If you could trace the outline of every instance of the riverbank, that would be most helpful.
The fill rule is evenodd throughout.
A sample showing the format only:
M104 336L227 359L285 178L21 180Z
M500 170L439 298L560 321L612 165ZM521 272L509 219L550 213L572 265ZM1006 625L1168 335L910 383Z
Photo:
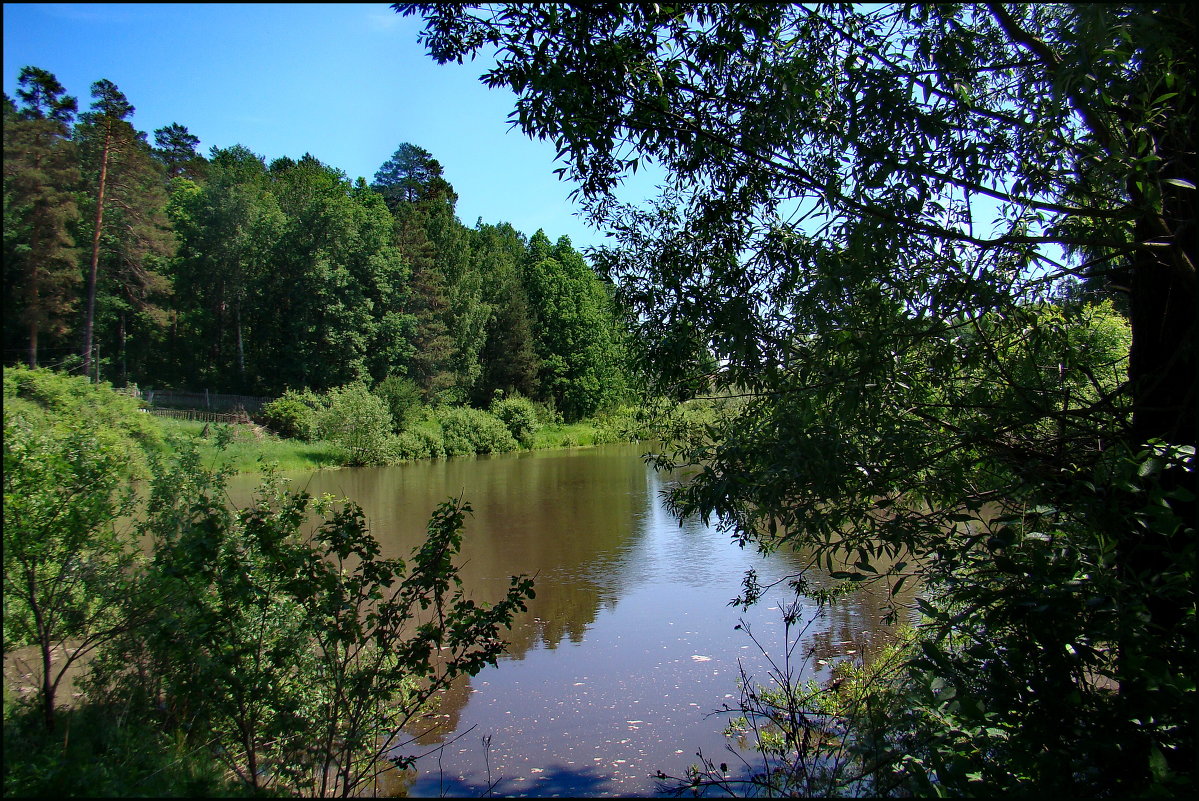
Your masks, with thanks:
M266 464L276 464L281 471L330 469L345 466L343 452L334 444L324 440L309 442L300 439L280 437L262 426L254 424L215 424L166 418L152 418L160 427L169 450L171 441L189 440L196 444L203 463L209 465L219 462L227 464L237 473L260 473ZM614 441L620 437L611 420L589 419L572 423L551 424L540 428L533 434L528 446L520 450L541 450L592 446ZM417 461L412 459L401 459L397 461Z
M215 423L156 416L107 384L93 385L78 377L21 367L4 368L5 419L41 430L81 427L117 448L125 475L144 478L148 473L147 455L174 453L182 442L194 443L205 466L226 465L237 473L257 473L270 463L285 471L313 470L358 464L389 464L466 455L580 447L646 438L636 408L620 407L592 418L566 423L555 413L515 396L492 406L499 415L466 407L426 407L419 405L404 414L400 435L393 434L392 416L364 389L346 390L320 397L308 393L296 394L298 401L256 423ZM376 414L363 413L373 403Z

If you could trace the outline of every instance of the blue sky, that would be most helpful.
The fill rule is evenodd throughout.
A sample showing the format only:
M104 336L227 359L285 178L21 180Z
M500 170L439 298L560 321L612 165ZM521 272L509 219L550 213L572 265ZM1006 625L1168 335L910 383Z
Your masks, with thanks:
M458 215L466 225L507 221L527 235L542 227L552 239L566 233L577 247L600 243L604 238L584 224L567 198L572 186L555 177L554 149L550 143L533 141L507 126L515 95L506 90L489 90L478 81L482 63L436 65L417 42L420 18L402 18L386 4L5 4L4 15L3 88L14 99L19 69L30 64L53 72L84 111L91 105L90 85L103 77L116 84L136 108L132 123L152 137L154 130L176 121L201 139L200 151L241 144L268 159L309 153L353 178L369 179L402 141L430 150L459 194ZM629 198L653 195L652 179L640 180L631 188Z

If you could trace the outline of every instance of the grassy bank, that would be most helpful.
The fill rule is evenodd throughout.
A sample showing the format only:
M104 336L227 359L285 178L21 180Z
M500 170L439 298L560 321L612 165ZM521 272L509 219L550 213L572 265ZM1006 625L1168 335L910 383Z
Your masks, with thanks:
M172 439L187 439L196 442L204 464L212 465L219 461L230 464L237 473L258 472L265 463L276 463L282 471L301 471L341 466L341 454L335 446L325 441L311 442L279 437L261 426L240 424L214 424L165 418L154 418L160 424L168 449Z
M517 396L494 402L489 411L465 407L412 405L392 416L384 400L357 385L319 395L311 393L289 393L263 410L267 425L206 423L154 416L140 409L137 400L115 393L108 384L93 385L80 378L42 370L12 367L4 369L5 411L42 430L80 425L118 450L128 475L140 478L148 474L147 454L173 452L179 441L195 442L205 465L228 464L236 472L256 472L270 462L285 471L301 471L357 464L392 464L429 458L450 458L477 454L588 446L643 438L636 410L627 407L581 421L565 422L554 412Z
M197 444L204 463L210 465L220 462L229 464L238 473L260 472L264 464L276 463L282 471L304 471L344 466L344 454L335 444L324 440L309 442L300 439L280 437L262 426L239 424L214 424L165 418L152 418L161 429L165 448L169 449L171 440L180 438L192 440ZM563 423L544 426L534 433L528 447L520 450L538 450L592 446L622 439L613 434L610 421L585 420L568 424ZM430 437L437 436L436 424L430 421L423 425ZM414 461L409 458L396 461Z

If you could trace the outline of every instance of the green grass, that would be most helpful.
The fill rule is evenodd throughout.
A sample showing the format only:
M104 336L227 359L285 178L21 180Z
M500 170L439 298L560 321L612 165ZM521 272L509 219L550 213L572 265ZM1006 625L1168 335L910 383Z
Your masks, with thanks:
M180 436L197 442L204 465L214 466L219 463L230 463L238 473L260 472L263 463L276 462L282 471L305 471L342 465L342 456L335 446L325 441L310 442L279 437L256 426L237 424L209 424L166 418L153 418L161 427L166 450L170 450L169 439ZM543 427L534 434L530 449L534 450L590 446L612 441L612 437L596 420L585 420L569 424L555 424ZM442 427L434 420L425 419L414 423L412 429L424 429L433 438L440 439ZM218 437L225 437L229 442L222 452L218 447Z
M240 424L210 424L166 418L156 418L162 426L164 437L181 437L194 440L198 444L201 457L205 464L230 463L237 472L258 472L263 463L276 462L282 471L310 470L341 465L341 457L335 446L327 442L306 442L299 440L281 438L256 426ZM223 437L229 441L223 452L218 448L218 439Z
M549 425L537 430L533 436L532 450L564 447L589 446L595 444L599 435L599 430L593 422L584 420L575 423Z

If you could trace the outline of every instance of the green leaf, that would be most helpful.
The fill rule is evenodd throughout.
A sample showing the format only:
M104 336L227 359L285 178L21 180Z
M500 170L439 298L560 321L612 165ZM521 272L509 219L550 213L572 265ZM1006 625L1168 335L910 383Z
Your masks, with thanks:
M1145 477L1159 473L1165 465L1165 460L1158 457L1149 457L1140 467L1138 471L1138 476Z
M943 652L932 642L926 640L921 642L921 651L942 670L945 674L949 674L953 672L952 666Z
M1150 770L1156 782L1164 782L1171 774L1167 761L1159 746L1153 745L1150 750Z

